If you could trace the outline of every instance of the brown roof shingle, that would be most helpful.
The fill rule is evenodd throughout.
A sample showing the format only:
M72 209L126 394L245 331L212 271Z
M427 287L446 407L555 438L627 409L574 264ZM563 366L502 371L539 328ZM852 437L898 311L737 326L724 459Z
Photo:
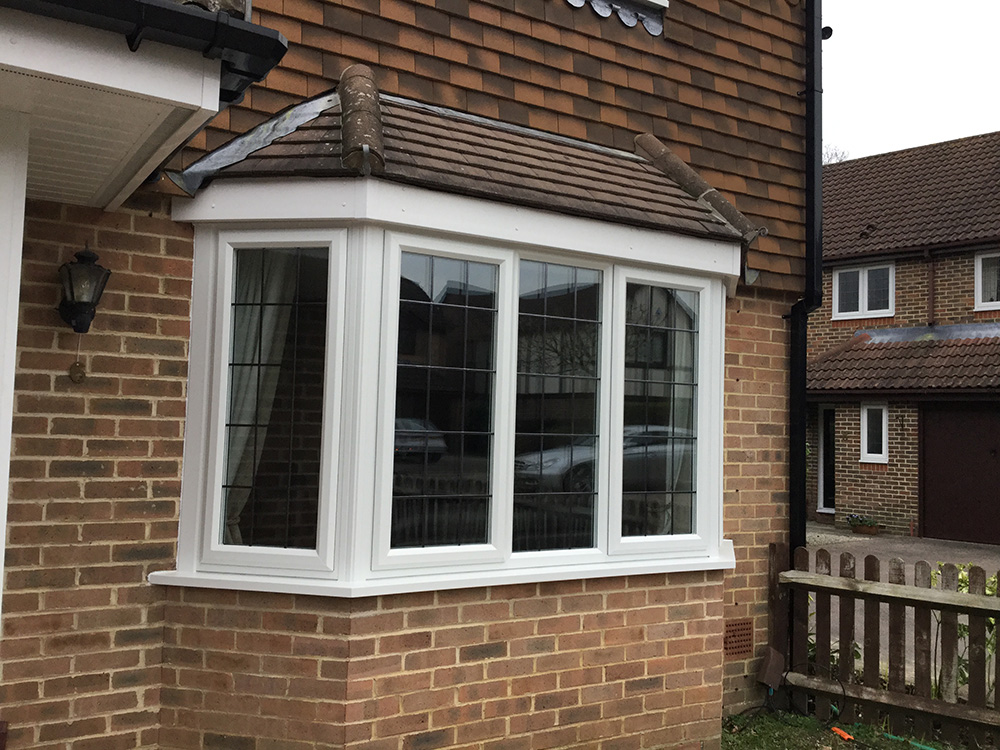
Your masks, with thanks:
M957 338L927 338L934 335L949 335L946 329L939 334L922 333L931 329L898 329L891 335L899 336L902 330L913 334L901 340L881 340L872 337L885 336L885 331L859 332L844 346L833 350L808 364L807 387L815 395L889 392L972 392L995 391L1000 385L1000 336L995 326L982 327L978 338L973 326L951 327L964 329Z
M380 97L386 164L378 178L455 193L618 223L738 242L740 235L708 207L695 199L640 156L479 117L384 95ZM234 164L207 171L201 161L186 172L202 170L204 179L297 177L358 178L358 173L341 165L341 121L339 105L325 111Z
M971 245L1000 239L1000 131L828 165L823 170L823 260L860 259L881 254L953 245Z

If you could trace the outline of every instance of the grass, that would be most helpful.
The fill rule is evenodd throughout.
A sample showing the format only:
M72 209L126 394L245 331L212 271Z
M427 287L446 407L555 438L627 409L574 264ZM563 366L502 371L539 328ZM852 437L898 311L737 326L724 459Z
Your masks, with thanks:
M837 736L830 727L819 722L815 718L781 712L775 713L763 711L755 714L751 713L726 718L723 723L722 750L819 750L825 748L832 750L853 748L879 750L920 750L927 747L936 750L947 750L952 746L933 741L891 739L885 736L882 728L862 724L844 725L833 723L854 737L854 741L846 741Z

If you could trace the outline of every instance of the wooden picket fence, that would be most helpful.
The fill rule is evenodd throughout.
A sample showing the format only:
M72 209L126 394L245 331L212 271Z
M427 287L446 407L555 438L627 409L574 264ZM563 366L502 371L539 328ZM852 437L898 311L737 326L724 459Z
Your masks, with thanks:
M969 747L1000 747L1000 702L996 695L1000 663L995 657L994 619L1000 612L1000 597L987 595L987 577L983 568L973 567L964 572L953 564L940 566L918 561L909 577L901 559L884 562L872 554L865 557L860 571L853 555L844 552L836 562L826 550L817 550L812 568L807 549L796 549L793 570L787 570L787 553L772 544L771 599L772 645L785 659L784 684L790 688L792 703L800 710L814 710L819 720L835 720L846 725L861 720L887 724L895 732L965 744ZM884 568L889 582L881 581Z

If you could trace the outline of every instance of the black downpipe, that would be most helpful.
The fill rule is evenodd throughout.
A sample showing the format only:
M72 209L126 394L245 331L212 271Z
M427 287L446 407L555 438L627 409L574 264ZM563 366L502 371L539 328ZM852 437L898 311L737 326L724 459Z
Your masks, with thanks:
M822 299L822 40L830 35L829 29L822 28L822 0L806 0L806 11L806 163L805 288L803 298L795 303L790 312L789 465L789 544L792 551L806 544L807 499L806 494L806 438L807 418L806 397L807 315L819 307Z

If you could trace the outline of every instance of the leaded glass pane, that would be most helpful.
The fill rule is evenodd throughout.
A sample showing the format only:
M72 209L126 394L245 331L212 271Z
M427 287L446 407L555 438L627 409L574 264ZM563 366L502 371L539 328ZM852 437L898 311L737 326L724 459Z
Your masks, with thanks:
M328 260L324 251L315 249L254 249L236 249L230 340L229 400L225 430L226 446L225 476L223 484L224 512L222 542L228 545L312 549L316 548L325 357Z
M598 452L597 419L598 407L601 277L599 272L551 263L524 261L520 265L517 383L513 531L513 551L529 551L594 547Z
M393 494L390 535L392 548L488 543L491 495L492 419L495 371L497 268L491 264L403 252L401 262L399 335L394 428Z
M644 284L631 283L626 286L624 429L622 441L622 535L626 537L692 533L695 484L697 363L697 293Z

